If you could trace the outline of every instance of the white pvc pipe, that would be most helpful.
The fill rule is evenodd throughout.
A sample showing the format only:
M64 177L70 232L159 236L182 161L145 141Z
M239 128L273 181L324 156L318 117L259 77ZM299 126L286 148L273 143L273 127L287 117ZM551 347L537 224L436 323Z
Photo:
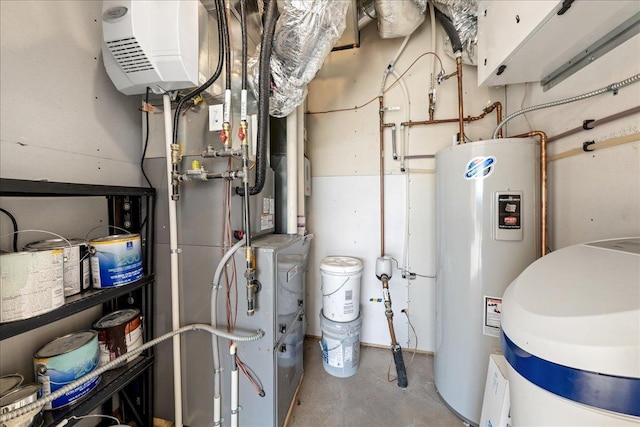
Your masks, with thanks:
M177 237L177 205L175 200L172 200L172 134L171 100L169 94L163 94L163 101L166 148L167 180L167 186L169 217L170 249L171 293L172 327L174 331L180 328L179 283L179 267ZM173 338L173 371L174 393L174 418L176 427L182 427L182 400L181 367L180 336L176 335Z
M298 193L297 186L298 182L297 178L298 166L297 139L298 135L297 128L297 110L293 110L287 117L286 122L286 150L287 154L286 158L287 174L286 180L287 194L287 234L292 235L297 235Z
M238 420L239 398L238 375L238 369L237 365L235 361L236 350L237 344L233 343L230 347L230 352L232 363L233 368L231 372L231 427L238 427Z
M306 99L303 103L297 107L297 160L297 180L298 184L297 217L297 231L298 235L304 235L306 231L305 202L305 166L304 143L304 104L306 103Z

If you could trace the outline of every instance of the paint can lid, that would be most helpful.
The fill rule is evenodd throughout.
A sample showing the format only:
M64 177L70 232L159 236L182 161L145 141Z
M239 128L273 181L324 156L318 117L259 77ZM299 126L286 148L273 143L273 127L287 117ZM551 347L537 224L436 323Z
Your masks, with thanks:
M94 327L99 330L102 329L106 329L127 323L140 315L140 311L137 309L126 309L122 310L116 311L105 316L95 322Z
M139 234L135 234L121 234L111 235L103 237L90 240L91 245L92 244L109 243L129 241L133 239L139 238Z
M39 359L52 357L71 352L85 345L90 342L95 338L97 341L97 332L92 330L87 331L82 331L66 335L55 339L42 347L34 353L34 358Z
M84 240L77 238L71 238L67 239L50 239L32 242L24 246L25 251L34 251L55 249L59 249L77 245L86 244Z
M43 386L39 383L34 383L21 386L16 388L0 398L0 413L4 413L21 408L37 400L40 391Z
M23 383L24 379L23 375L17 374L13 374L5 375L0 377L0 397L4 396L9 392Z

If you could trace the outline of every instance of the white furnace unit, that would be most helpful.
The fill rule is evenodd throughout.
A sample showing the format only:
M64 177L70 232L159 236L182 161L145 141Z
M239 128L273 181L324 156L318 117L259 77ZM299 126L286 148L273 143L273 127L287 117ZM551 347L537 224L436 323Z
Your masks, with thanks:
M435 382L438 391L448 406L463 419L475 426L479 423L488 362L491 352L499 349L502 295L506 287L540 254L539 177L539 146L534 139L507 138L456 145L436 153L437 171L437 246L436 305Z

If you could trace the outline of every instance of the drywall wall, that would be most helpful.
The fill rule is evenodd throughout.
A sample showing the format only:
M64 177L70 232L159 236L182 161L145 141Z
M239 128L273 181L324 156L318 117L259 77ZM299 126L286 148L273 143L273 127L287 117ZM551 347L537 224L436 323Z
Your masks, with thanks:
M377 37L375 25L362 30L361 49L333 52L309 87L308 108L308 154L312 162L313 191L308 222L308 229L317 236L309 272L310 334L320 334L315 314L321 307L319 264L324 256L338 254L364 258L365 268L361 304L365 308L363 322L376 324L374 334L363 334L363 342L389 345L388 331L379 323L384 321L384 308L369 301L369 296L381 296L381 285L373 274L375 258L379 255L378 192L379 155L378 120L378 94L384 68L400 46L401 39L383 40ZM549 162L549 233L551 249L591 240L640 234L640 171L639 142L627 144ZM503 101L504 117L524 107L582 94L624 79L640 72L640 38L636 36L547 92L543 92L537 82L493 88L477 88L475 67L464 66L464 114L476 116L490 102ZM388 216L403 218L406 210L404 197L408 195L408 255L410 270L425 276L435 275L435 162L431 160L412 160L407 163L409 175L401 173L398 161L392 160L391 133L385 130L385 203ZM505 127L505 135L516 135L533 129L545 131L550 137L580 125L584 119L599 119L639 105L640 84L635 84L612 94L532 113L516 118ZM401 310L407 307L418 337L417 348L428 351L434 350L434 280L419 276L413 281L393 277L391 287L396 326L411 340L400 343L410 348L416 344ZM586 140L604 141L617 136L638 134L640 115L636 114L549 144L550 155L554 155L578 147ZM412 120L428 119L427 104L428 78L431 68L430 55L419 59L404 77L411 98L410 115ZM411 128L409 154L432 154L450 144L457 129L456 124ZM411 38L395 66L400 74L430 46L430 24L427 20ZM457 117L455 78L438 85L436 119ZM402 260L406 220L386 227L387 254ZM385 113L385 123L405 122L402 92L397 85L385 92L385 107L401 107ZM465 131L470 140L490 139L495 127L495 114L466 126ZM453 60L442 53L442 31L438 29L437 53L441 56L447 73L455 70ZM371 226L365 230L344 229L343 224L361 223ZM351 194L351 197L339 197L335 194ZM395 79L389 75L388 86Z
M382 285L375 275L375 260L380 255L379 140L378 96L384 70L401 45L402 39L381 40L374 24L362 29L360 49L332 52L309 87L307 123L308 155L312 163L312 195L309 205L308 230L315 234L308 278L309 326L308 334L321 335L317 315L322 306L319 266L324 256L341 255L359 257L364 263L361 298L363 321L362 342L387 346L390 341L383 303L371 299L382 298ZM391 131L386 129L384 146L385 200L385 255L394 257L401 266L406 255L411 272L418 274L414 280L403 279L400 271L395 270L390 285L396 332L402 347L433 351L435 328L435 280L435 161L431 159L406 159L406 172L401 171L400 161L393 160ZM408 120L428 120L428 93L433 54L422 55L431 47L430 23L428 19L409 39L394 68L403 76L409 92L411 113L407 115L403 93L394 76L388 75L385 96L385 122L398 124ZM451 144L458 131L457 123L411 128L407 155L433 154ZM496 101L503 101L504 89L477 88L475 67L463 66L465 115L478 116L484 107ZM457 118L457 80L453 78L436 87L437 103L435 119ZM470 140L488 139L496 123L495 113L464 128ZM455 60L443 53L443 31L437 26L436 52L443 61L445 75L455 71ZM417 340L402 309L406 309L417 334ZM398 133L398 156L402 152ZM347 111L327 112L336 109Z
M141 131L138 97L125 97L114 88L104 70L101 55L101 1L4 1L0 2L0 118L0 177L7 178L134 186L143 184L139 166ZM20 229L41 229L72 237L84 237L93 227L107 224L106 198L72 199L39 199L1 198L0 206L10 211L16 218ZM29 381L33 380L32 354L37 348L56 337L82 329L89 329L102 312L98 307L0 343L0 374L19 372ZM19 246L35 240L52 238L44 233L20 233ZM13 230L6 215L0 215L0 232L3 236ZM0 239L0 250L10 250L11 236Z

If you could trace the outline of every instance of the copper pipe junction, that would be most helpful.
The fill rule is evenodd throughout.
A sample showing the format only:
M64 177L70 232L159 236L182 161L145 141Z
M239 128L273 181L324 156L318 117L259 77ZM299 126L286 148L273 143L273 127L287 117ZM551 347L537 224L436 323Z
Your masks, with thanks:
M476 121L482 119L495 110L496 112L496 121L499 125L502 121L502 106L500 102L494 102L494 103L483 109L483 111L480 115L476 116L468 116L463 119L464 122L471 122ZM454 118L450 119L429 120L421 121L414 121L402 122L400 126L406 126L411 127L421 125L429 125L447 123L455 123L459 122L459 118ZM501 139L503 136L502 129L500 129L498 135Z
M514 136L514 138L540 137L540 170L541 204L540 208L541 224L541 256L545 256L547 253L547 235L548 223L547 212L548 196L547 157L547 136L545 132L539 131L534 131Z

